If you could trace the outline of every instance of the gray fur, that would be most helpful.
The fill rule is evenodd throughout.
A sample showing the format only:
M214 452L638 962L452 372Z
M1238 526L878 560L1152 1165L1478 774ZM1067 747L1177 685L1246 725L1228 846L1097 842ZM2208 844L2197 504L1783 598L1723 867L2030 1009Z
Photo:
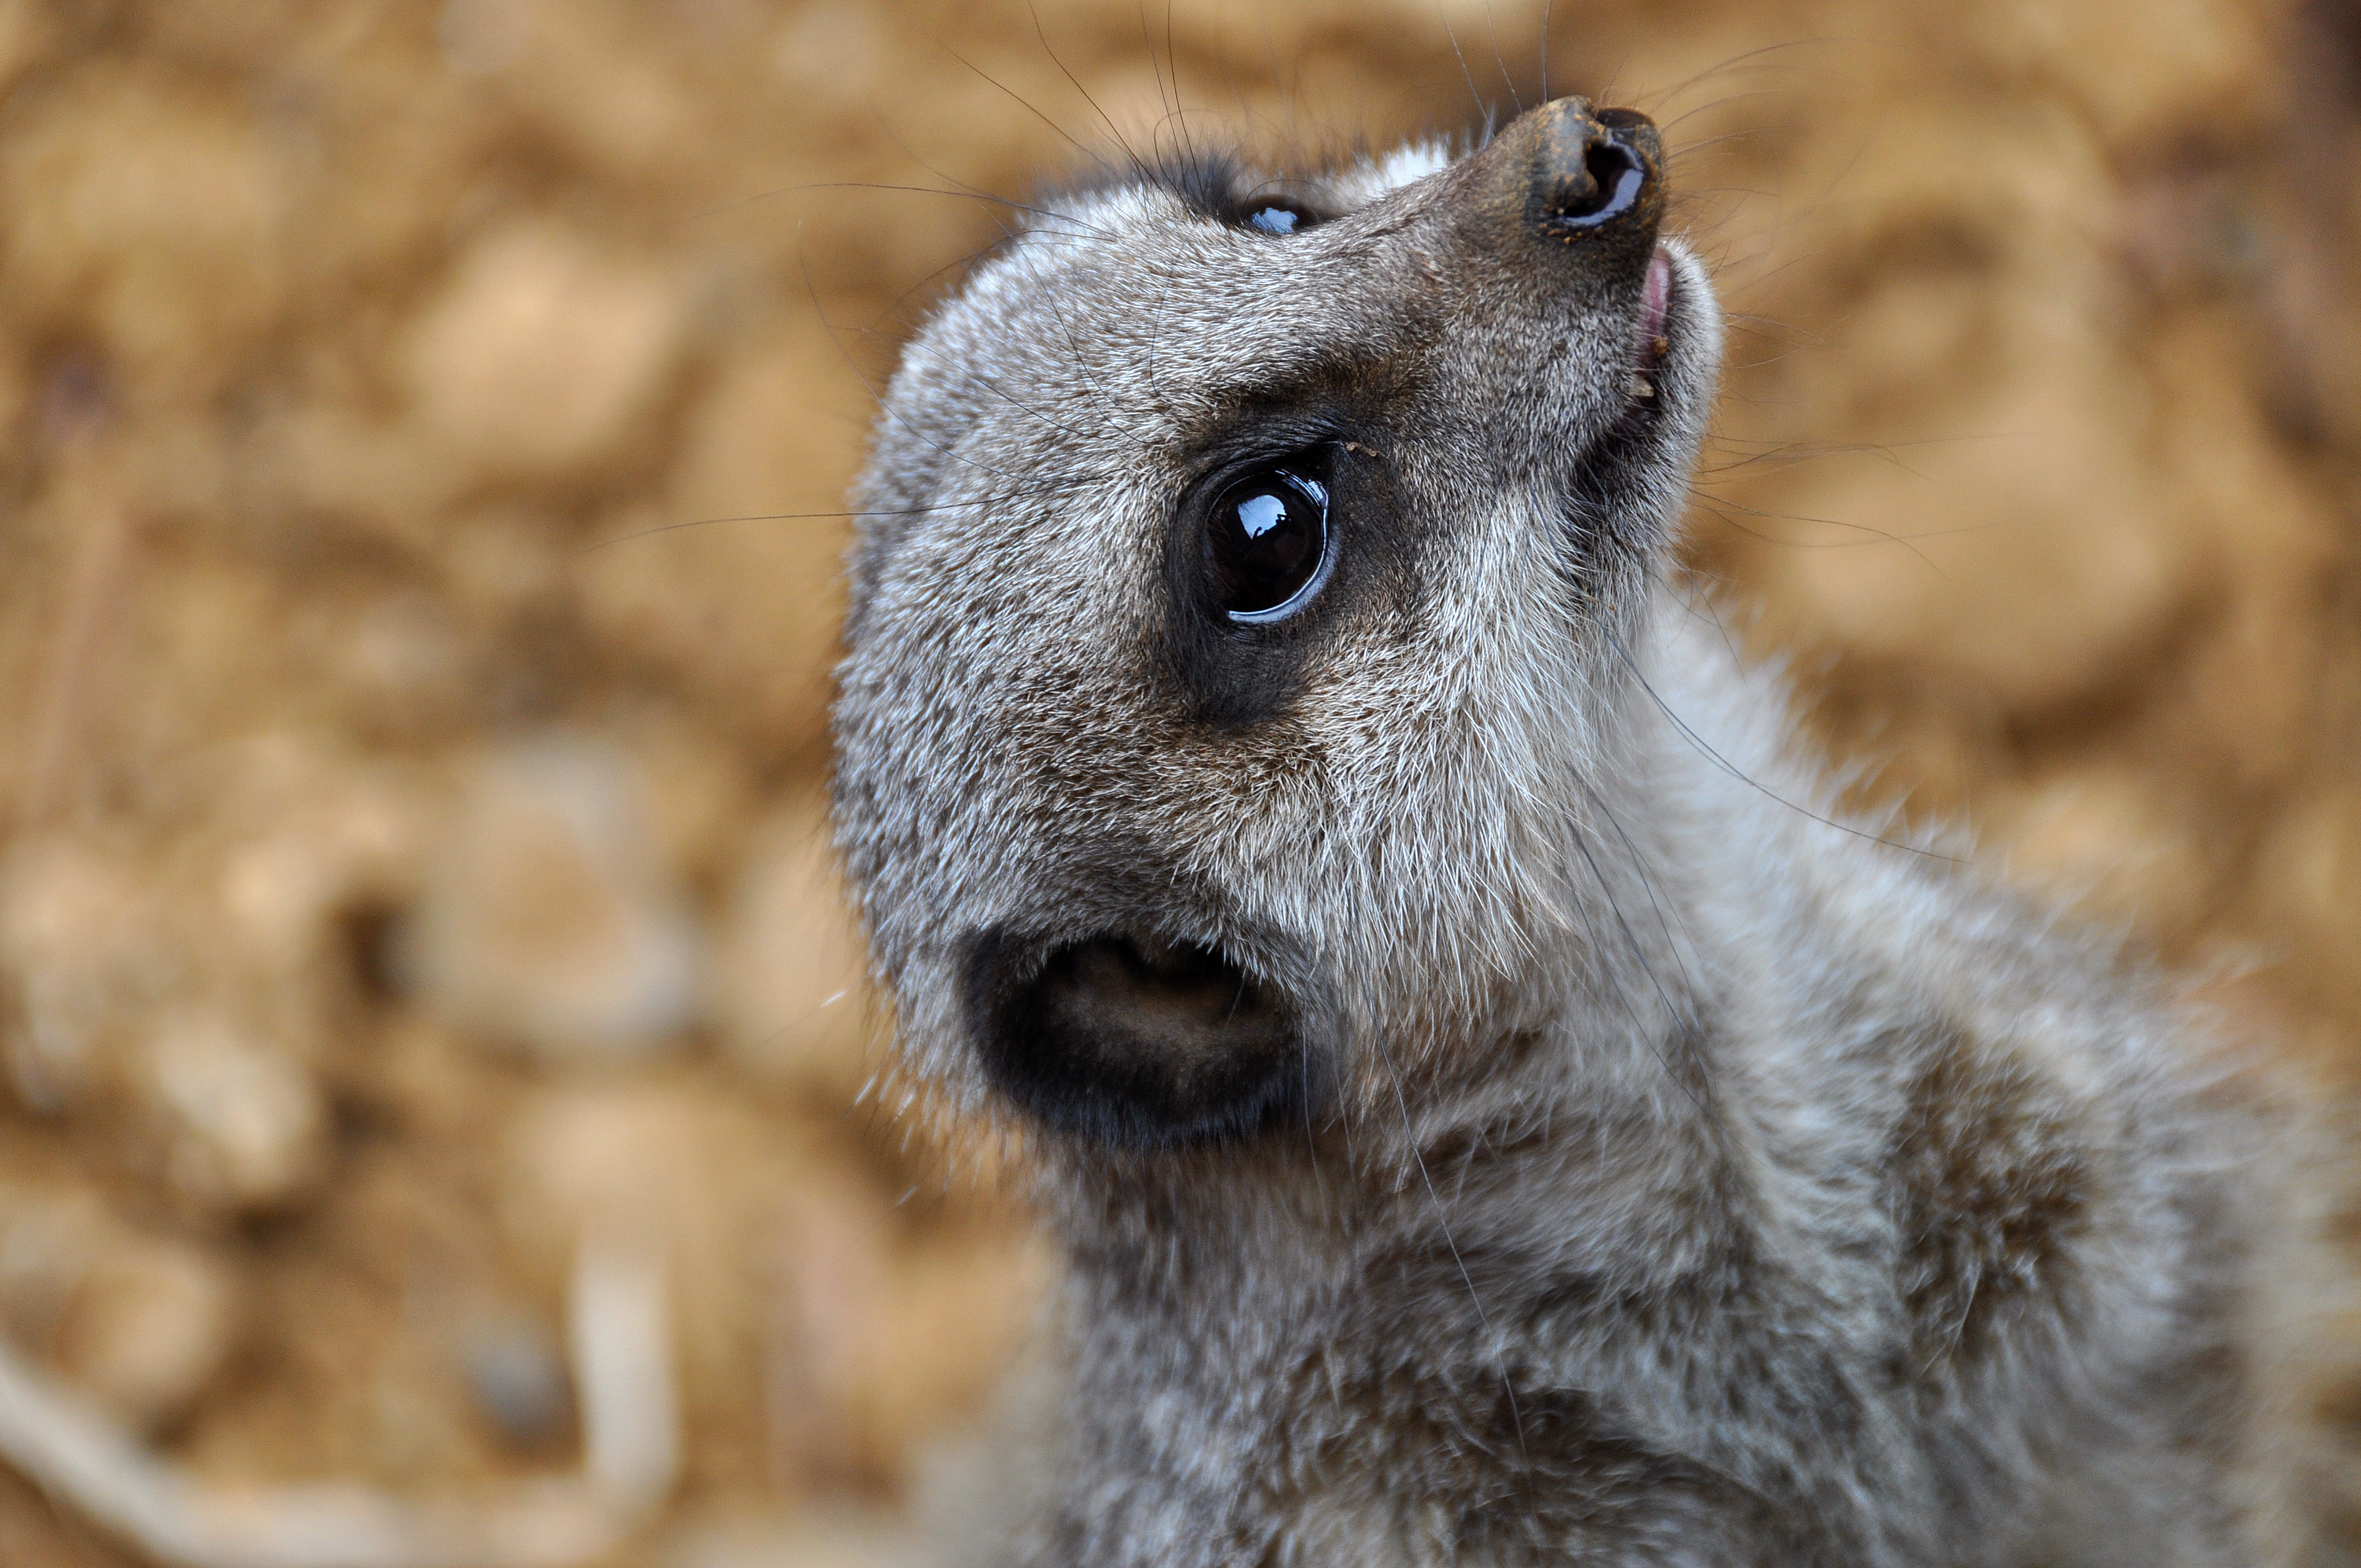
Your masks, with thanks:
M1675 239L1676 329L1653 377L1654 419L1606 495L1586 488L1585 455L1633 397L1629 291L1539 288L1481 216L1498 148L1456 160L1424 148L1312 181L1332 220L1282 239L1223 225L1153 176L1074 194L986 263L910 344L877 428L836 723L838 830L912 1074L1014 1135L1067 1253L1064 1450L1027 1551L1039 1564L2241 1564L2297 1560L2285 1513L2262 1484L2257 1284L2279 1244L2257 1168L2264 1128L2159 981L1951 865L1836 815L1828 784L1790 754L1777 685L1746 670L1669 576L1668 550L1715 384L1720 330L1705 270ZM961 972L976 933L1002 928L1047 944L1115 928L1213 948L1300 1006L1321 1083L1291 1122L1244 1136L1139 1148L1027 1124L980 1070ZM1191 708L1164 665L1166 543L1177 501L1214 448L1325 389L1367 416L1345 461L1378 465L1400 508L1346 609L1287 664L1282 691L1242 721Z

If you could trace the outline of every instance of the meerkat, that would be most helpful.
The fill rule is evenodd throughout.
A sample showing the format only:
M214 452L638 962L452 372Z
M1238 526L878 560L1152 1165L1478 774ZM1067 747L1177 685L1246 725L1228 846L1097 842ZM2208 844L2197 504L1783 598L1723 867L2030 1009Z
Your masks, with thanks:
M2238 1565L2310 1560L2268 1452L2269 1376L2257 1343L2286 1206L2259 1175L2275 1135L2163 980L1912 842L1846 817L1785 735L1784 697L1678 589L1670 552L1714 392L1723 329L1705 267L1664 225L1667 190L1658 132L1642 115L1561 97L1464 150L1428 145L1280 183L1210 155L1131 169L1044 204L914 335L886 394L863 480L835 732L835 828L910 1074L1013 1136L1062 1253L1060 1444L1021 1552L1040 1565L1719 1564Z

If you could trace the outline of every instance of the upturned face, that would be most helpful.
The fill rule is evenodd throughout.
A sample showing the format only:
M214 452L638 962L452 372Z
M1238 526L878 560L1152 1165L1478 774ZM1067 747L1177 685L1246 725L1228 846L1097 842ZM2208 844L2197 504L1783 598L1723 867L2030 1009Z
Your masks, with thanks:
M1626 666L1709 401L1720 328L1702 269L1659 229L1665 192L1656 131L1642 116L1565 98L1532 110L1468 157L1414 148L1381 163L1279 183L1210 161L1068 195L975 274L908 347L876 427L836 718L838 831L911 1064L959 1097L1057 1137L1138 1147L1235 1139L1481 1070L1502 1038L1546 1024L1553 958L1576 938L1566 915L1587 780L1611 762Z

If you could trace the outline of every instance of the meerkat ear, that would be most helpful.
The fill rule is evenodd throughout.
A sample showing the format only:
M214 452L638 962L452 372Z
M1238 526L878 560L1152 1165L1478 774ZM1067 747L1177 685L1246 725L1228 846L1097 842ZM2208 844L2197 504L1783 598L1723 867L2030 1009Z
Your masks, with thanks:
M1042 951L995 930L972 945L967 969L968 1014L987 1074L1017 1108L1053 1127L1122 1145L1148 1147L1246 1135L1285 1112L1301 1108L1309 1078L1295 1010L1283 996L1207 948L1112 934Z

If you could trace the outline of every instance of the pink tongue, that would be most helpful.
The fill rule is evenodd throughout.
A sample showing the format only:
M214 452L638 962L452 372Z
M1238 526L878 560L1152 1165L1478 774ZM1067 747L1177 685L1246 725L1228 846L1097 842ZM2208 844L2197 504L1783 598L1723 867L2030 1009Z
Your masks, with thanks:
M1643 346L1652 343L1660 334L1668 305L1671 267L1668 256L1660 249L1652 256L1644 280L1641 314L1641 337Z

